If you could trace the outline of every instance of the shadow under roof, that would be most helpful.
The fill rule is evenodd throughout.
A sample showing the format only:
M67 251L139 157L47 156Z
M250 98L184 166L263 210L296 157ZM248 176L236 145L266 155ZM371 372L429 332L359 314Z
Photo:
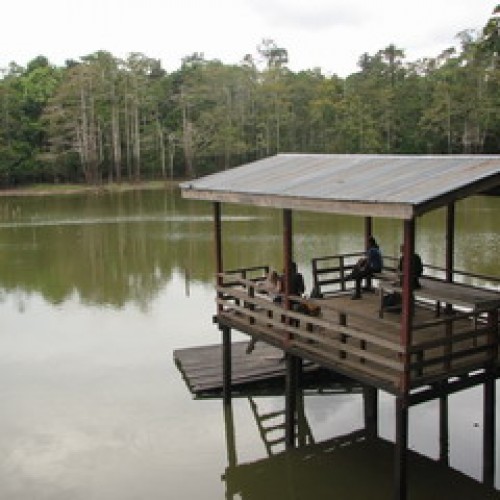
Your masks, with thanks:
M366 155L301 154L279 154L181 184L182 195L186 198L312 211L409 219L463 198L477 194L500 194L500 156L473 155L469 156Z

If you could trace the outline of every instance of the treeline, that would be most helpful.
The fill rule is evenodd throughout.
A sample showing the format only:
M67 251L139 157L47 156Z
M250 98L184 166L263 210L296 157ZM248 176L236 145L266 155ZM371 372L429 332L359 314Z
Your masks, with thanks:
M407 61L403 50L391 45L372 55L365 53L359 59L359 71L345 78L324 75L320 69L292 72L288 67L288 52L271 40L264 40L258 47L256 56L247 55L239 65L227 65L197 53L185 58L177 71L167 74L158 60L135 53L122 60L102 51L66 63L64 67L55 67L42 55L31 61L25 68L12 63L0 80L0 185L7 186L36 182L79 182L132 181L148 178L191 177L223 169L280 152L355 153L457 153L500 153L500 36L499 5L480 32L468 30L459 34L460 48L447 50L436 57L412 62Z

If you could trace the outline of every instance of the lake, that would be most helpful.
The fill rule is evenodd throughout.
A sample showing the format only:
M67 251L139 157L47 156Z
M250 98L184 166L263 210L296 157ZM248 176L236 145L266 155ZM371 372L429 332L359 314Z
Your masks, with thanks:
M304 412L313 442L331 444L316 454L267 448L255 418L284 410L284 396L250 394L234 399L229 411L219 399L194 400L173 361L174 349L218 343L221 335L211 320L215 311L212 205L181 199L176 189L114 193L13 197L0 198L0 394L1 400L0 499L88 500L257 498L261 499L390 498L392 472L390 445L371 448L360 443L343 444L332 440L363 428L362 396L356 391L309 393L304 398ZM435 484L436 498L447 498L451 477L460 490L453 498L500 498L469 480L482 478L482 389L476 388L450 397L450 472L436 463L418 462L410 471L410 498L427 498L420 491L426 485ZM281 269L281 213L255 207L223 206L224 267L265 264ZM456 267L477 273L500 276L498 216L500 200L471 199L457 206ZM294 218L296 259L311 291L311 257L363 248L363 219L300 212ZM409 446L431 460L439 458L437 401L411 408ZM425 262L444 265L444 212L439 211L418 220L416 246ZM398 222L375 219L374 232L385 254L397 255L403 229ZM389 442L394 435L393 398L381 393L379 435Z

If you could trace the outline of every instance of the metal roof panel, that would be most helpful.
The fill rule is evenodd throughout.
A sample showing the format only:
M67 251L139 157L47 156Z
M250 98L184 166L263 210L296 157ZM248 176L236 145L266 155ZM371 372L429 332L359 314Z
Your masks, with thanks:
M488 188L500 187L500 156L470 156L362 155L293 154L280 154L225 171L180 184L184 196L217 201L231 201L269 205L279 207L300 207L301 200L312 211L316 200L318 211L328 211L328 202L336 207L331 211L340 212L344 211L351 213L386 212L397 206L407 218L408 211L422 211L427 203L434 206L436 201L452 193L460 193L460 197L477 192L482 182L488 181Z

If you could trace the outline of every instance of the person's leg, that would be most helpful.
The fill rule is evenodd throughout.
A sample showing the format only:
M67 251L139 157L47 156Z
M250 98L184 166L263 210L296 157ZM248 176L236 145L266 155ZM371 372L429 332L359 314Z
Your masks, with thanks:
M356 274L353 278L354 278L355 284L355 291L352 297L352 299L357 299L361 298L361 288L362 280L372 274L370 270L368 269L360 269Z

